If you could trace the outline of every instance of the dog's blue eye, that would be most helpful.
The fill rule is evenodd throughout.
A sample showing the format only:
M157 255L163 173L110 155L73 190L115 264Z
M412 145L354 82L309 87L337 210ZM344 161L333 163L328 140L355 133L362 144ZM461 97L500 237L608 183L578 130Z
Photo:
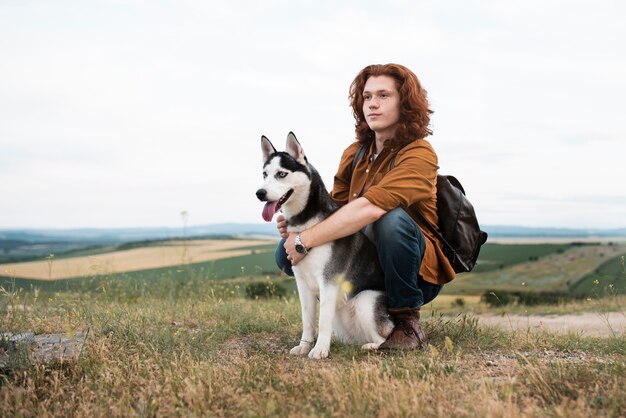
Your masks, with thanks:
M284 178L286 177L288 173L286 172L278 172L277 174L279 178Z

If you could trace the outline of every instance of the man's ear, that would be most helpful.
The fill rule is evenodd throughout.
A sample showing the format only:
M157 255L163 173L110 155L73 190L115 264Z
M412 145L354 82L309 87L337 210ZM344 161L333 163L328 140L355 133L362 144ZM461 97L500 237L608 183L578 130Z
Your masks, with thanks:
M263 162L266 163L270 155L278 151L276 151L276 150L268 138L263 135L262 134L261 143L262 150L263 156Z
M287 153L291 155L295 160L304 165L307 165L307 160L303 150L296 137L294 133L290 132L287 137L286 144L286 149Z

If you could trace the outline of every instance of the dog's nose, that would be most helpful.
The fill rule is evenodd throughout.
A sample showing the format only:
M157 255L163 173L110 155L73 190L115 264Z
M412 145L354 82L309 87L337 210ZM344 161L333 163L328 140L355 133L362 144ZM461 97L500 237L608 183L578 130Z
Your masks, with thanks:
M259 189L256 191L256 195L258 199L262 201L266 199L267 191L264 189Z

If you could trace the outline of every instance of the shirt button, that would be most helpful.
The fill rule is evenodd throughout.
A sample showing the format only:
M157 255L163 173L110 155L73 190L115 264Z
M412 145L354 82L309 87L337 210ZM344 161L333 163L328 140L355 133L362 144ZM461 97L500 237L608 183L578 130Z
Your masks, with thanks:
M356 197L358 195L355 193L353 193L353 197Z

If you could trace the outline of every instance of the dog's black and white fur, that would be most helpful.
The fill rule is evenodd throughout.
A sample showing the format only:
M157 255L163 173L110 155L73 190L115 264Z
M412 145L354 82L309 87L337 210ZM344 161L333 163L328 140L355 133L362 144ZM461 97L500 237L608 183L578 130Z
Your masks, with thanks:
M386 296L384 292L384 278L374 246L365 235L360 232L327 244L311 249L306 257L293 267L302 310L303 331L300 343L289 352L295 355L308 354L310 358L319 359L329 356L330 343L333 336L346 343L362 345L363 349L375 349L384 342L395 326L386 309ZM287 232L301 232L317 224L338 209L325 187L319 174L307 160L301 147L294 134L290 132L286 144L286 152L278 152L266 137L262 137L264 183L257 193L259 199L266 202L263 215L266 221L270 221L276 210L282 210L288 225ZM315 346L311 349L315 336L316 301L320 298L319 333Z

